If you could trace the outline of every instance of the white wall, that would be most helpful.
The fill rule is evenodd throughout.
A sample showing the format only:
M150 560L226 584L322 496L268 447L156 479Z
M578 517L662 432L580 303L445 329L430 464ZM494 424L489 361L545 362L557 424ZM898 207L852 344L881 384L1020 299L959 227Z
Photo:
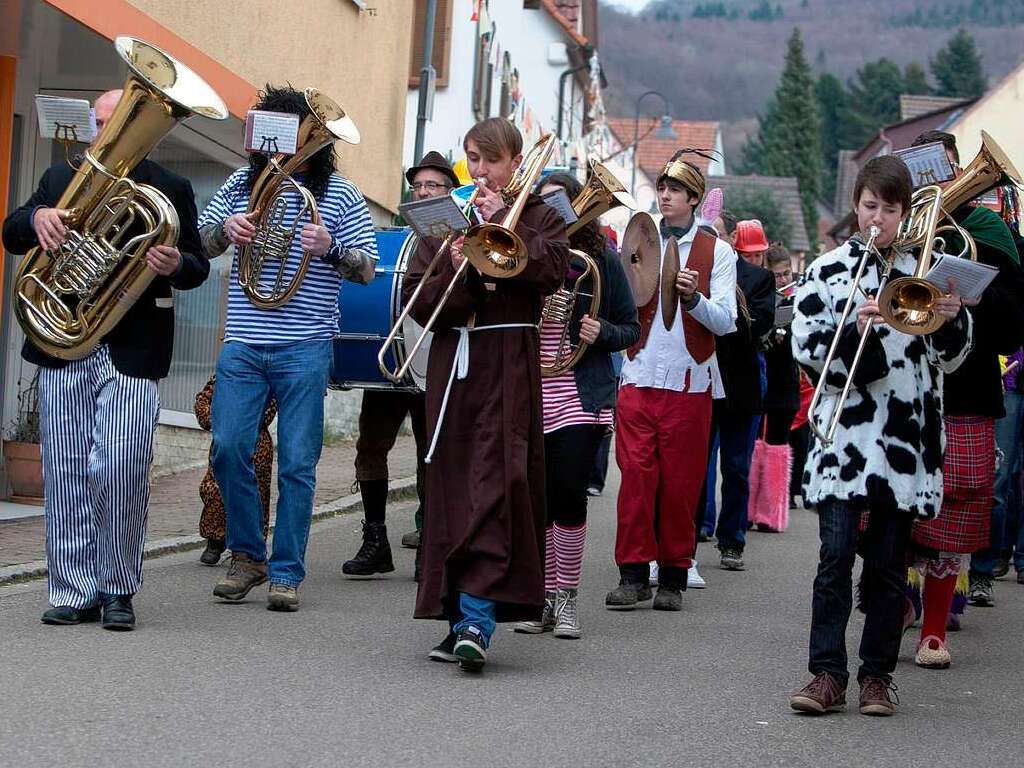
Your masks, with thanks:
M570 64L548 64L549 45L553 43L565 43L567 39L562 29L544 8L525 10L521 3L508 0L490 0L490 16L496 26L495 43L502 53L509 52L513 69L517 69L523 98L545 131L553 131L557 128L559 76ZM457 0L453 3L451 45L448 87L436 89L433 118L426 126L424 151L436 150L457 160L463 156L462 139L465 133L476 121L472 107L473 70L477 40L477 22L470 21L472 0ZM412 164L417 124L418 90L410 89L407 98L403 163L406 168ZM574 136L570 137L567 130L562 131L564 140L578 137L581 127L582 93L571 77L566 84L566 102L571 94L575 96ZM497 116L501 91L501 58L494 67L490 116ZM569 127L567 115L563 125Z

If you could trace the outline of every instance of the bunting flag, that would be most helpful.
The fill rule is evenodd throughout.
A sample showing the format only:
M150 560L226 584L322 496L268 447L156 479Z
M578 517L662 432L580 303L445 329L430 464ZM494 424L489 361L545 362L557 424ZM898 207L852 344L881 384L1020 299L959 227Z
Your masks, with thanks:
M484 0L473 0L472 5L471 19L469 20L472 22L479 22L482 8Z

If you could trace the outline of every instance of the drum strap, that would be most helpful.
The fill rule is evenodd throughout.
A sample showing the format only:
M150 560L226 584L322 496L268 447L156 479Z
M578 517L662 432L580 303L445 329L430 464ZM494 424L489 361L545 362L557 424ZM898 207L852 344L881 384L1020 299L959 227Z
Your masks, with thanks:
M529 323L509 323L483 326L461 327L455 329L460 333L449 378L443 398L434 433L431 440L424 462L430 464L440 434L452 387L455 379L464 380L469 373L469 333L481 331L513 329L530 329L537 330L537 326Z

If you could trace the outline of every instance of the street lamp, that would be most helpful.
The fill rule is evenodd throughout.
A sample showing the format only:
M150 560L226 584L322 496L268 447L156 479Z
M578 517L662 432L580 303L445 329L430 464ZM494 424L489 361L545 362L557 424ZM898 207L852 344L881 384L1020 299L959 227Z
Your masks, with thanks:
M678 135L673 129L668 99L661 92L654 90L650 90L641 95L636 102L633 145L633 163L630 192L635 196L636 171L638 163L639 123L641 102L647 97L653 95L660 97L664 105L664 110L659 127L655 133L655 138L668 140L677 139Z

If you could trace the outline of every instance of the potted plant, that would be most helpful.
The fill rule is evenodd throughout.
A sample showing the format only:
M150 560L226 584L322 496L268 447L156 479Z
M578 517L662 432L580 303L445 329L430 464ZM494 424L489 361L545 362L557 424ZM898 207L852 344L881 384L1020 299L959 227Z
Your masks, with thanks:
M7 477L12 490L12 501L41 505L43 501L43 488L40 441L40 425L37 371L26 387L19 381L18 408L17 418L8 426L3 443L3 452Z

